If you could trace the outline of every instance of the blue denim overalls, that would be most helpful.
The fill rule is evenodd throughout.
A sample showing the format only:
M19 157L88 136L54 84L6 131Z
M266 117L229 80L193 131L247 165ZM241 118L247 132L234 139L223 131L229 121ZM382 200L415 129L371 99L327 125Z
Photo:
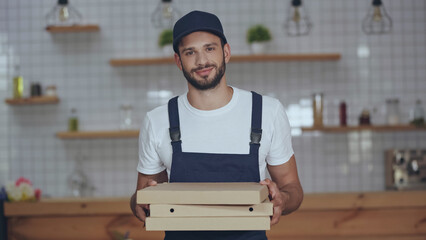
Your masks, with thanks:
M168 110L170 126L169 130L170 134L173 151L170 175L170 182L260 182L258 155L262 130L261 131L262 109L262 96L252 91L252 114L250 152L249 154L228 154L202 153L182 152L178 108L177 97L171 99L168 104ZM215 240L267 240L265 231L166 231L165 236L165 240L206 240L210 239Z

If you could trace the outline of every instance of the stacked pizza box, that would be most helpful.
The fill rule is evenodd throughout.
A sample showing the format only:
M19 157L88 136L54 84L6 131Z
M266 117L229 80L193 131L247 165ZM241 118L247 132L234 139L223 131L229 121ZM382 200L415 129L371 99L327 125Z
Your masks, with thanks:
M273 211L273 207L268 197L268 187L257 183L164 183L142 189L137 192L137 204L150 204L150 215L146 220L146 230L151 231L160 231L169 230L173 231L230 230L270 230L270 217Z

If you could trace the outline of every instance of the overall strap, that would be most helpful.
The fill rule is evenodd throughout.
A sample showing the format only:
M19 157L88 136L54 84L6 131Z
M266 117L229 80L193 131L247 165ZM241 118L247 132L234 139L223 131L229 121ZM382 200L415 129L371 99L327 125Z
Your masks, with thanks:
M250 140L250 154L258 154L258 150L260 146L260 144L262 133L262 127L261 129L262 123L262 96L257 93L252 91L252 116Z
M177 99L178 101L178 96L175 97L169 100L168 105L169 125L170 125L169 130L169 131L171 142L173 148L173 152L180 152L182 151L181 146L181 136L179 118L178 108L178 104Z

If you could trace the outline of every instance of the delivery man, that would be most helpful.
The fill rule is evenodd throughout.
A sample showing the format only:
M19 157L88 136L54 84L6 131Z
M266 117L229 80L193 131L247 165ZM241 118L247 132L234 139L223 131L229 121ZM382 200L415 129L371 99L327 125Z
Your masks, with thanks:
M198 11L192 11L176 22L173 32L174 61L187 80L188 89L187 93L171 99L167 105L161 106L147 113L140 131L137 190L163 182L258 182L268 186L271 201L273 205L273 214L270 225L276 224L282 214L289 214L299 207L303 198L303 192L298 176L294 153L292 147L289 123L282 104L276 99L240 89L228 85L225 76L226 65L231 57L230 45L227 43L220 20L214 14ZM262 240L267 239L264 231L166 231L165 240L188 239ZM149 212L149 205L136 205L136 194L133 194L130 203L133 214L143 222ZM266 178L266 169L268 170L272 180Z

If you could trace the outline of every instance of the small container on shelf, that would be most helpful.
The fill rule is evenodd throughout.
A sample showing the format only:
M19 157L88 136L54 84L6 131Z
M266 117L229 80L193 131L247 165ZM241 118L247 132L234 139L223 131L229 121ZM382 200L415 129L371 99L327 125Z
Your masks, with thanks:
M55 97L57 96L56 87L55 85L49 85L51 86L47 86L45 92L45 94L46 96Z
M122 104L120 107L120 128L121 130L125 130L132 129L133 126L132 115L133 108L131 104Z
M323 94L321 93L316 93L312 95L313 104L312 102L313 114L313 126L316 127L323 127Z
M32 97L38 97L42 96L42 89L40 83L31 83L30 92L31 90L30 95Z
M78 122L79 123L77 114L77 110L74 108L72 108L71 111L71 113L68 120L68 131L73 132L79 131L78 130L79 126Z
M368 110L364 109L361 113L361 114L359 118L359 125L362 126L367 126L371 125L370 118L370 112Z
M420 99L419 98L416 102L415 107L411 110L410 123L418 127L424 126L424 122L425 112Z
M386 102L386 121L388 125L398 125L400 122L399 102L399 99L395 98L391 98L393 99L387 99Z
M347 126L347 106L345 102L346 101L342 101L339 106L339 118L340 126Z
M24 80L21 74L20 73L20 69L19 65L16 65L15 68L15 76L13 79L13 98L15 99L19 99L24 97Z

